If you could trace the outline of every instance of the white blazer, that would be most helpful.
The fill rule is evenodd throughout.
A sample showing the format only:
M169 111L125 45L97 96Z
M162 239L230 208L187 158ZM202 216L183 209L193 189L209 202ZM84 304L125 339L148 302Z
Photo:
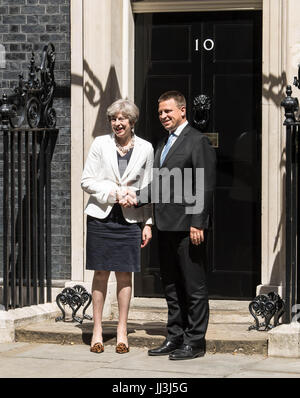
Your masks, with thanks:
M134 190L139 190L148 185L151 181L154 153L153 148L151 143L135 135L135 142L131 157L125 170L121 178L119 171L116 147L114 137L114 132L110 134L96 137L90 148L81 179L81 186L84 191L91 194L84 212L93 217L101 219L107 217L116 201L111 192L123 187L130 187ZM133 207L127 208L122 208L124 217L128 223L142 222L146 224L153 224L152 213L152 204L137 208Z

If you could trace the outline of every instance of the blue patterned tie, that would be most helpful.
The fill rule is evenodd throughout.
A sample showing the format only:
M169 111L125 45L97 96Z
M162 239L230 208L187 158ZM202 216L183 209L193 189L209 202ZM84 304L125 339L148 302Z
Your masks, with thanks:
M168 138L167 142L161 154L160 163L160 167L161 167L166 157L168 152L171 147L173 142L177 136L173 133L171 133Z

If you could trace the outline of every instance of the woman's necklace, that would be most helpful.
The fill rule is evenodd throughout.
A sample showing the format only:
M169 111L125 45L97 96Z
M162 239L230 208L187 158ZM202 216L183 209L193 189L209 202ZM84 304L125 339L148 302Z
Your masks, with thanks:
M132 134L131 141L125 146L120 145L117 141L115 136L115 142L116 146L120 152L121 151L124 154L128 153L134 146L135 137L134 134Z

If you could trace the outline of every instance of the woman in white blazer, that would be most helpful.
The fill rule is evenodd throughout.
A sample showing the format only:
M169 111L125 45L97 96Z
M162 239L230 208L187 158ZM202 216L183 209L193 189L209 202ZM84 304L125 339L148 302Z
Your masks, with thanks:
M152 209L151 204L138 208L128 206L132 204L130 192L142 189L150 183L153 163L153 149L152 144L134 135L133 128L139 116L139 111L135 104L127 100L117 100L107 110L107 116L111 124L112 134L97 137L92 144L85 165L81 181L82 189L90 195L85 211L87 215L86 268L95 271L92 284L93 312L94 325L90 351L99 353L104 351L102 332L102 313L107 290L108 279L111 271L115 272L117 283L117 295L119 310L119 320L117 330L117 340L116 353L124 353L129 351L127 332L127 321L132 288L132 272L140 272L140 253L141 247L145 247L151 239Z

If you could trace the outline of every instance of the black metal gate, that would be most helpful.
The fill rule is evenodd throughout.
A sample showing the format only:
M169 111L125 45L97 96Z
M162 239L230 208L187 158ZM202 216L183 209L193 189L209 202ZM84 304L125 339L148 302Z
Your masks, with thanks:
M300 195L299 172L300 158L299 143L300 121L296 119L295 114L299 109L298 99L292 96L292 90L289 84L286 90L286 97L281 104L285 109L285 119L284 124L286 128L286 179L285 183L286 199L286 288L285 300L286 310L286 315L285 322L289 323L293 320L297 320L298 317L295 317L299 311L297 304L299 301L299 273L298 268L299 264L300 244L300 216L299 205ZM300 88L300 66L299 68L298 78L295 78L294 85Z
M31 61L29 77L26 81L20 75L19 84L13 95L8 96L4 94L0 103L0 144L2 148L3 177L2 181L3 199L3 296L2 303L6 310L26 306L44 303L51 301L51 161L58 133L56 127L56 115L53 106L53 98L55 86L54 76L55 50L53 44L48 44L43 51L41 67L36 67L33 54Z

